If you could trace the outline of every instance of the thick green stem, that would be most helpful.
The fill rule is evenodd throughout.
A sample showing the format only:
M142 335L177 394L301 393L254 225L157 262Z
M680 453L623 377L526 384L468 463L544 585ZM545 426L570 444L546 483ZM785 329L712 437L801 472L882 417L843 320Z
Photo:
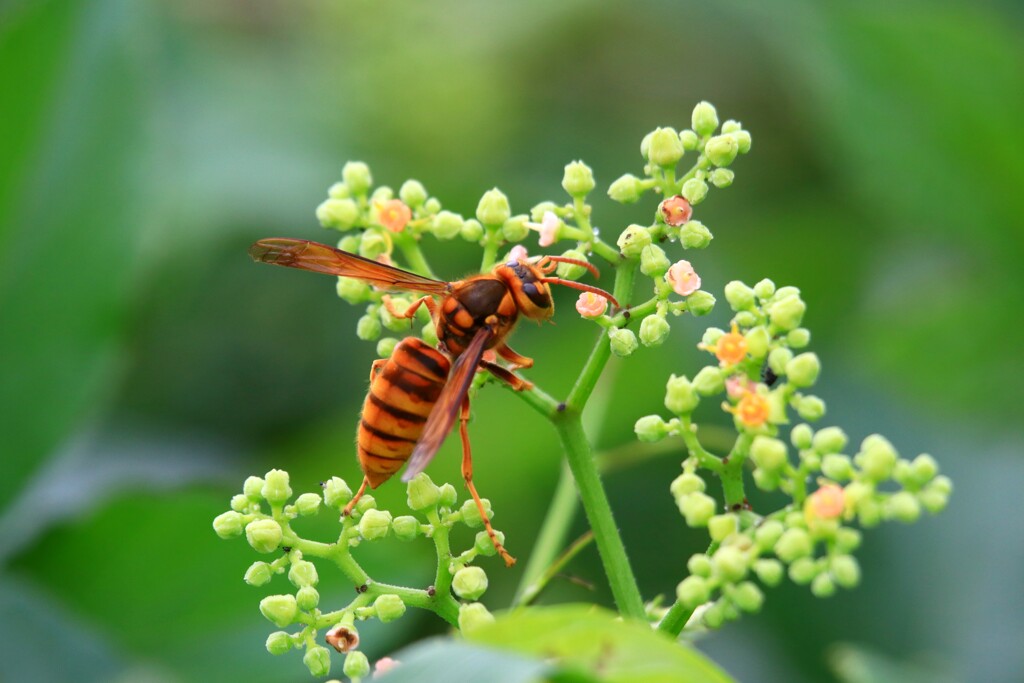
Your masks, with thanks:
M403 233L400 233L393 239L401 251L406 261L414 272L436 279L436 277L426 260L420 248L419 242L411 235L407 235Z

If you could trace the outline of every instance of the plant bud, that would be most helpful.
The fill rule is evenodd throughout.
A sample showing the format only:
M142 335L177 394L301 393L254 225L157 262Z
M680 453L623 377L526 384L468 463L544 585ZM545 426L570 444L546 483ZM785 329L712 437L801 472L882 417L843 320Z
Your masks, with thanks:
M769 317L772 324L781 331L786 331L791 330L799 326L806 310L806 305L799 296L789 296L773 302L768 310Z
M860 569L857 561L852 555L839 555L833 557L830 562L830 568L833 580L840 586L846 588L853 588L859 583L860 577Z
M452 587L455 593L461 598L472 601L478 599L486 590L488 586L488 580L486 574L483 569L473 566L467 566L457 571L454 576L452 582Z
M399 197L408 207L416 208L425 202L427 198L427 193L423 185L418 181L411 179L404 182L399 191Z
M285 470L270 470L265 476L264 483L262 490L262 496L272 505L282 505L292 496L292 491L289 485L289 475Z
M755 284L754 289L755 295L763 302L770 298L775 293L775 285L773 281L767 278L765 278Z
M582 266L569 263L558 263L556 271L557 276L569 280L577 280L587 273L587 269ZM584 262L588 262L588 257L582 252L574 249L565 251L561 257L573 259Z
M835 540L835 545L837 550L844 553L851 553L858 548L861 542L861 533L856 529L845 527L841 527L836 531Z
M819 571L816 562L811 557L801 557L792 562L789 569L789 576L792 581L799 585L804 585L809 583L818 575Z
M298 513L302 516L308 516L315 515L319 510L321 502L321 496L315 493L303 493L295 500L295 506Z
M710 181L716 188L723 189L731 186L734 180L734 173L732 170L725 168L717 168L712 170L709 176Z
M480 223L486 226L500 227L512 216L508 199L505 194L495 188L484 193L478 205L476 212L476 216Z
M705 526L714 514L716 509L715 500L703 492L694 492L676 499L678 506L685 519L688 526L695 528Z
M372 509L365 512L359 521L359 530L362 537L367 540L377 540L386 537L391 527L392 517L391 512Z
M392 524L392 528L395 535L399 540L407 541L415 539L419 533L419 521L414 517L410 515L403 515L395 518Z
M776 544L783 534L785 530L784 524L776 520L768 520L759 525L754 533L754 538L755 542L761 550L767 552L773 550Z
M703 623L707 629L715 630L721 627L725 621L725 610L722 601L718 601L711 605L703 611L702 616Z
M380 315L383 326L392 331L405 333L412 327L412 319L395 316L387 307L382 306L380 309ZM411 304L410 300L400 297L391 297L392 307L399 313L404 312Z
M729 282L725 287L725 297L732 310L737 311L750 310L754 308L755 302L755 297L754 290L739 280L735 280Z
M243 494L237 494L231 498L230 506L233 511L241 513L245 512L251 504L251 501Z
M269 635L266 642L266 648L269 653L273 655L283 655L293 648L294 642L291 636L286 632L280 630Z
M381 358L387 358L391 356L399 341L398 339L391 337L386 337L379 340L376 347L376 353Z
M753 564L753 569L759 580L767 586L772 587L777 586L781 581L783 574L783 566L779 561L772 559L759 559Z
M712 327L707 328L702 336L701 345L708 347L715 347L717 343L725 333L723 329Z
M229 511L221 514L216 517L213 522L213 527L217 535L223 539L228 539L242 535L244 518L238 511Z
M925 454L921 454L914 459L911 463L912 475L915 481L919 486L923 486L933 479L938 473L938 465L935 459L931 455Z
M756 468L753 473L755 485L760 489L766 491L773 491L779 488L781 481L779 474L760 468Z
M690 557L687 564L688 571L693 575L705 578L710 578L713 573L714 567L709 557L705 554L701 553L697 553Z
M749 569L749 563L746 554L737 547L729 545L721 547L714 553L712 560L716 570L725 581L732 583L741 580L747 573Z
M638 346L638 342L636 336L631 330L625 329L614 329L609 332L611 352L620 357L626 357L632 354Z
M272 552L278 548L282 539L282 530L279 524L272 519L262 519L251 522L245 527L245 531L248 543L259 553L268 553Z
M671 264L663 249L659 246L654 244L650 244L641 249L640 266L641 272L649 277L655 278L662 277L668 270Z
M406 610L406 605L399 596L392 594L384 594L375 599L373 606L376 611L378 619L383 623L388 623L396 620L403 616Z
M512 217L502 225L502 234L505 240L512 242L519 242L525 239L529 234L529 229L526 223L527 216L523 215L518 215Z
M668 381L666 389L665 405L668 410L678 415L687 415L696 408L700 401L699 395L690 380L685 376L677 376L673 374Z
M822 460L821 466L823 474L830 479L837 481L845 481L850 479L853 475L853 468L849 457L844 455L832 453L825 456Z
M340 181L332 184L328 189L328 196L337 199L345 199L351 197L351 192L345 183Z
M655 442L659 441L669 433L669 427L659 415L648 415L637 420L634 427L634 431L641 442Z
M817 575L811 583L811 591L816 597L825 598L832 596L835 592L835 585L830 575L826 573L822 573Z
M670 486L670 491L677 500L677 504L680 504L678 499L695 492L702 492L706 489L706 484L702 477L694 473L685 472L673 480Z
M614 201L624 204L629 204L634 203L639 200L643 192L640 179L633 175L627 173L622 176L613 182L609 188L607 194Z
M477 243L482 239L484 232L483 228L479 221L471 219L464 222L461 229L461 238L472 243Z
M563 174L562 186L569 195L575 198L583 198L594 189L595 185L594 177L591 168L581 161L575 161L565 166L564 175Z
M712 134L717 128L719 124L718 116L715 107L706 101L702 101L695 106L692 113L691 122L693 130L701 137L705 137Z
M678 601L688 608L693 609L708 601L710 597L710 588L707 581L703 577L690 575L677 585L676 594Z
M369 167L364 162L347 162L342 170L342 178L352 195L362 195L366 193L372 185L373 182Z
M738 608L746 612L754 613L760 610L764 601L764 596L761 590L752 582L746 581L738 585L735 590L731 592L730 598Z
M639 225L633 224L626 228L620 235L617 241L617 245L621 253L627 258L636 258L640 257L644 248L652 243L652 239L648 229Z
M341 199L329 198L321 203L316 210L316 218L324 228L332 228L342 231L352 229L359 217L359 208L352 199Z
M273 571L268 563L260 561L256 561L247 570L243 578L247 584L257 587L265 585L270 581L273 575Z
M802 450L811 448L813 441L814 432L810 426L806 424L798 424L792 428L790 435L791 443L797 448Z
M464 502L459 511L465 524L471 528L478 528L484 525L481 516L480 511L473 499L469 499ZM493 513L490 501L482 497L481 502L488 519L493 518Z
M348 303L356 305L367 300L370 292L370 287L365 283L354 278L341 276L337 278L336 291L338 296Z
M265 482L262 478L255 476L249 476L245 481L243 487L243 493L251 502L258 502L263 500L262 491Z
M802 388L812 386L817 380L820 370L820 362L816 354L810 352L806 352L796 356L786 364L785 373L791 385L798 388Z
M300 588L296 594L296 604L299 610L309 612L313 610L318 606L320 597L319 592L311 584Z
M777 556L785 562L790 563L799 558L807 556L812 552L813 548L812 542L808 534L805 530L798 528L790 528L783 533L774 546L774 551Z
M352 492L345 481L338 477L333 477L322 484L324 501L328 507L339 509L348 503L352 498Z
M686 299L687 309L692 315L700 317L709 313L713 310L716 301L714 296L703 290L698 290L691 294Z
M751 458L757 466L771 472L778 472L788 463L786 444L778 439L760 435L755 437L750 449Z
M460 607L458 619L459 630L464 634L469 634L476 630L488 625L494 623L495 619L482 603L475 603L465 604Z
M768 366L776 376L781 377L785 375L786 369L786 365L793 357L793 352L786 348L780 347L772 350L768 356Z
M736 140L738 152L741 154L745 154L749 152L752 144L752 139L749 132L745 130L738 130L731 133L730 136Z
M318 574L315 565L311 562L304 560L297 560L292 562L288 575L289 581L297 587L314 586L318 584Z
M449 211L441 211L436 215L431 224L431 231L439 240L449 240L459 236L463 229L464 222L461 216Z
M897 460L898 456L892 444L882 436L875 434L867 437L862 443L860 453L856 456L855 460L867 478L877 483L889 479Z
M344 674L351 679L358 680L367 677L370 672L370 666L367 658L365 654L358 650L349 651L346 656L343 667Z
M442 507L453 508L457 502L457 493L455 488L451 483L446 483L440 486L440 499L438 504Z
M679 132L679 137L685 151L693 151L697 149L699 142L699 137L693 130L685 129Z
M891 496L886 502L885 506L887 515L892 518L904 523L911 523L916 521L920 516L921 510L921 506L915 495L907 491L899 491Z
M846 435L841 428L833 426L819 430L813 437L812 444L815 450L822 455L839 453L846 447L848 440Z
M945 493L932 487L929 487L919 493L918 497L921 504L929 513L936 514L942 511L948 505L948 494Z
M329 652L326 648L317 645L307 647L307 651L303 657L303 662L312 676L323 677L329 674L330 670L330 657Z
M664 168L674 168L684 154L683 146L677 132L671 128L657 128L650 136L647 158L654 164Z
M259 608L264 617L281 629L291 624L295 619L298 613L296 601L294 596L289 594L283 595L273 595L265 597L259 604Z
M791 348L798 349L804 348L810 343L810 331L805 328L797 328L788 332L786 339L787 342Z
M823 400L815 396L803 396L796 402L795 407L799 416L803 419L812 422L817 420L824 416L826 408Z
M732 135L720 135L710 138L706 143L704 153L714 166L723 167L728 166L737 156L739 148L737 139Z
M485 556L493 556L497 554L497 550L486 532L478 532L474 540L474 547L479 554ZM495 530L494 532L499 544L503 545L505 540L505 536L503 532Z
M712 366L706 366L700 370L694 378L692 383L697 392L703 396L712 396L721 393L725 387L724 377L720 368Z
M644 318L641 324L639 335L639 339L645 346L650 347L660 346L668 337L670 330L670 325L664 318L656 314L652 314Z
M382 326L377 316L368 314L363 316L358 320L356 332L358 338L365 341L369 341L376 340L380 335L382 331Z
M751 357L755 359L759 359L763 358L767 355L771 337L767 328L762 325L757 325L749 330L745 335L747 346L747 350Z
M679 236L681 245L686 249L704 249L709 245L713 237L709 229L700 221L690 220L684 224L680 230Z
M697 178L690 178L682 185L681 194L693 205L697 205L707 196L708 188L706 182Z
M738 530L737 520L735 515L727 513L713 516L708 522L708 530L712 541L721 542Z

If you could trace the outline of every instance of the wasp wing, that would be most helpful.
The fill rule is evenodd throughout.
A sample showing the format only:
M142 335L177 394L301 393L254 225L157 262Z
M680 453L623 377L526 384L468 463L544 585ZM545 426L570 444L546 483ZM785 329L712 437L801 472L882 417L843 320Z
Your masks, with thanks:
M408 466L402 476L402 481L407 482L424 470L441 446L454 425L464 400L468 392L488 341L493 338L493 330L488 326L484 326L477 332L467 348L456 360L451 370L446 384L428 418L421 436L408 462Z
M267 238L256 242L250 247L249 253L253 260L270 264L301 269L324 274L356 278L383 289L400 289L435 294L444 294L451 290L449 283L425 277L408 271L384 264L316 242L287 238Z

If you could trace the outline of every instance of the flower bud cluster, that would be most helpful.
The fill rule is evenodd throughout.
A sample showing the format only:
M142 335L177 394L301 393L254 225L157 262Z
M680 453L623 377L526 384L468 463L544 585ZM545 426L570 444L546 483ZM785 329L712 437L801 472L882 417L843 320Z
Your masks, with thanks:
M297 519L315 516L322 511L340 514L353 498L352 488L338 476L321 483L320 493L304 493L294 498L287 471L272 470L263 477L251 476L244 482L242 493L232 496L229 510L216 517L212 527L221 538L244 537L256 552L273 558L254 562L245 572L244 582L257 587L268 586L278 574L286 577L290 589L264 597L259 604L261 614L278 629L266 641L267 651L278 656L294 649L305 650L303 662L313 675L326 676L331 667L331 648L346 654L344 670L349 677L367 676L370 664L358 649L359 635L355 621L376 618L384 624L401 618L410 605L439 611L445 609L450 622L483 623L490 615L478 601L489 585L485 570L472 563L478 558L497 554L487 533L479 530L468 550L452 555L449 533L458 524L477 530L483 526L480 514L472 498L460 504L455 487L449 484L439 486L422 473L407 486L407 503L410 513L396 515L380 508L372 495L364 495L348 516L341 516L341 531L335 542L325 543L302 538L291 526ZM402 541L431 538L437 551L438 579L451 587L447 595L435 594L433 587L395 591L392 587L371 581L350 553L362 543L392 538ZM317 563L334 566L344 574L343 582L357 585L357 597L349 604L334 611L322 609L319 587L321 578ZM318 644L318 631L327 629L323 639L329 647ZM487 514L493 516L489 501L483 500ZM504 543L504 536L499 530L498 539ZM460 607L459 598L469 603Z

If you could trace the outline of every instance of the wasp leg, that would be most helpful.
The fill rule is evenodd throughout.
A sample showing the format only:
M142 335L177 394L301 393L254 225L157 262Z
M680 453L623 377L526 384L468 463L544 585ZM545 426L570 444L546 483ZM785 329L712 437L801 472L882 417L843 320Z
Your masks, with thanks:
M363 495L369 483L368 477L364 476L363 482L355 495L343 509L341 515L343 517L349 516L356 505Z
M495 351L503 358L512 364L512 369L525 369L533 367L534 363L534 359L519 354L503 343L495 347Z
M513 390L518 391L528 390L534 388L532 383L516 375L509 370L501 366L486 360L480 360L480 366L492 374L495 378L508 384Z
M410 304L408 308L403 312L399 312L394 306L394 304L389 295L384 295L381 300L387 310L393 317L401 319L405 318L410 320L421 305L425 305L433 320L435 311L436 303L431 296L424 296Z
M472 481L472 462L471 451L468 433L469 405L468 399L464 399L460 417L460 433L463 451L462 473L467 486L475 502L488 535L497 552L502 558L508 567L514 566L516 560L506 550L498 538L491 524L479 495Z

